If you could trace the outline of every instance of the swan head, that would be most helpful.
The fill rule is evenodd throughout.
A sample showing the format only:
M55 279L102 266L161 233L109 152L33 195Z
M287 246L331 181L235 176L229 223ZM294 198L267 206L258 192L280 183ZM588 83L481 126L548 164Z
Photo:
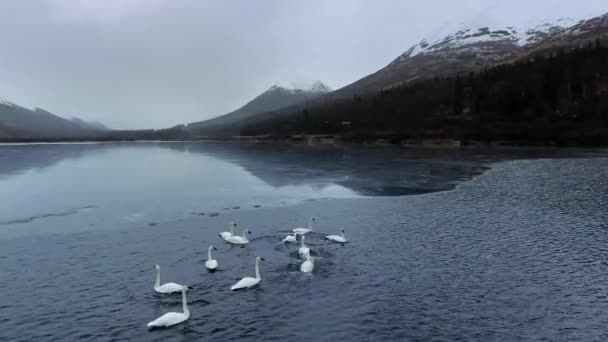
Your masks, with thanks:
M154 268L157 270L161 269L160 268L160 267L157 263L157 266L156 264Z
M214 250L217 251L217 248L215 246L211 245L209 247L210 250Z
M250 235L251 233L251 232L248 228L245 232L245 233Z
M232 227L237 227L237 224L235 222L231 221L230 224Z
M345 233L345 232L344 228L341 228L340 231L341 233Z
M256 260L259 261L266 261L264 258L260 257L256 257Z

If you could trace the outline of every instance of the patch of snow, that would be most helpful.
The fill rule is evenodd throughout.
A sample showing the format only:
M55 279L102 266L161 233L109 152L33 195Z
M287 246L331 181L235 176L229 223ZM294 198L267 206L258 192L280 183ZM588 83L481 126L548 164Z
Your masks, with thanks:
M11 107L15 108L19 108L19 106L7 100L3 99L0 98L0 104Z
M469 27L462 23L458 24L456 33L449 34L445 34L446 28L441 29L442 33L436 32L435 39L424 39L419 43L413 46L408 50L396 59L393 63L399 63L415 56L441 52L453 49L462 49L462 51L479 51L472 49L467 49L468 46L477 45L489 42L512 44L517 45L521 47L539 42L549 35L564 33L586 20L569 17L538 21L526 25L518 26L511 26L496 28L487 27L473 28Z
M333 90L317 79L316 81L310 82L291 82L281 83L277 84L270 88L270 90L277 89L279 88L285 90L293 92L299 91L308 92L323 93L330 92Z

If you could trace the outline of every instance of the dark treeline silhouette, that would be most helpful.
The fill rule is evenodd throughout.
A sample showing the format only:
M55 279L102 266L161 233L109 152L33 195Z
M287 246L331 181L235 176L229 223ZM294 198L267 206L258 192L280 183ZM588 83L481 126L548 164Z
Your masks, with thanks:
M571 144L608 145L608 49L598 41L575 49L547 52L512 63L500 65L474 73L444 78L434 78L384 90L374 94L356 95L349 99L316 105L294 111L268 113L244 123L240 128L240 135L269 135L278 138L304 134L338 135L347 140L369 140L384 138L396 142L420 139L453 139L463 141L506 141L530 144ZM225 127L225 133L233 131Z

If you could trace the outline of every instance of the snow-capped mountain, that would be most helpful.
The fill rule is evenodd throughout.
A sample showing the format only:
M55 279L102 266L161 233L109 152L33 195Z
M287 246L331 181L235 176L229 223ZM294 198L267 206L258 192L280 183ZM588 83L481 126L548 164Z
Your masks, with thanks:
M331 88L320 81L315 81L311 83L281 83L273 86L240 108L230 113L219 116L209 120L187 124L187 128L192 131L213 126L229 125L242 120L250 118L258 114L276 110L301 103L332 91Z
M570 18L562 18L524 27L481 27L473 28L462 25L453 33L442 36L438 39L424 39L410 48L384 68L335 92L338 95L345 96L388 88L413 81L438 76L451 76L457 73L472 71L521 58L540 50L555 47L568 47L598 39L604 39L608 33L608 13L602 16L587 20L581 20Z
M447 35L441 39L431 43L425 39L412 47L391 63L398 63L418 55L424 55L442 53L447 56L456 54L467 53L476 53L483 52L486 46L492 46L496 44L504 44L508 46L519 47L523 47L539 43L551 36L565 32L570 27L576 24L576 20L572 18L561 18L553 22L549 22L530 28L519 28L511 26L502 28L492 28L488 27L474 28L463 26L455 33ZM495 58L500 58L500 56L489 56ZM487 49L490 53L493 49Z

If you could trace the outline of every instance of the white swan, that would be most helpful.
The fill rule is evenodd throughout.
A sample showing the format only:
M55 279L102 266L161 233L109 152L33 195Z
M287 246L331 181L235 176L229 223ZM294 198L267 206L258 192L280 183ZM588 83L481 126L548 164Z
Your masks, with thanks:
M242 236L236 235L234 235L230 237L225 239L228 243L239 245L244 245L248 243L249 243L249 241L246 236L252 233L247 229L243 231Z
M228 231L221 232L219 233L220 237L221 237L226 240L228 238L234 236L234 228L237 226L235 222L230 222L229 224L230 230Z
M243 278L234 285L231 288L232 291L252 287L258 284L261 280L261 278L259 268L259 261L264 261L266 260L260 257L256 257L255 268L255 274L256 274L255 278L251 277L245 277Z
M309 255L307 255L305 261L302 263L300 268L301 272L308 273L312 273L312 272L314 269L314 262L313 258Z
M187 287L183 286L181 290L182 292L182 298L183 312L169 312L152 321L147 323L147 327L153 328L154 327L167 327L175 325L181 323L185 321L189 318L190 314L189 308L188 308L186 295Z
M208 253L208 258L205 263L205 267L209 270L211 271L215 271L217 269L218 265L218 264L217 260L213 259L211 252L212 250L216 250L218 249L213 246L209 246Z
M282 241L283 243L292 242L296 242L297 240L297 233L293 233L292 235L287 235Z
M340 231L340 235L331 235L325 236L325 238L331 241L337 242L339 243L343 243L347 242L344 232L345 232L344 229L341 229Z
M156 277L156 281L154 286L154 290L158 293L168 294L177 292L181 291L184 286L182 285L171 282L160 285L160 267L159 265L155 265L156 271L157 272Z
M302 236L300 241L301 243L301 244L298 250L298 255L299 253L300 258L306 258L306 256L310 256L310 248L306 246L304 242L305 238L305 236Z
M312 230L312 225L315 220L314 218L310 218L309 221L308 228L298 227L300 228L295 228L294 227L293 232L300 235L304 235L311 232Z

